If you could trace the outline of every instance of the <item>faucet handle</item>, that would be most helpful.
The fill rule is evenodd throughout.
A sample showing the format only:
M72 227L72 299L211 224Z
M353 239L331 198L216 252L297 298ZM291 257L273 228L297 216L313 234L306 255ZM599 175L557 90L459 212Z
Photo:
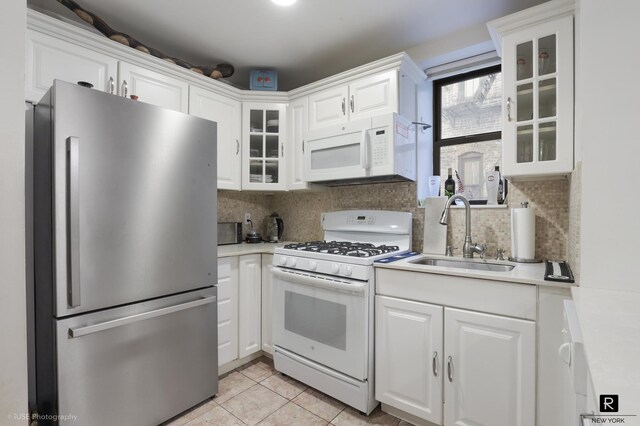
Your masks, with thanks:
M501 248L498 248L496 251L496 260L505 260L504 258L505 250Z
M484 259L484 256L487 249L487 245L485 244L476 244L475 249L479 254L481 259Z
M456 249L457 249L457 247L453 247L450 245L449 244L446 248L446 256L453 257L453 250Z

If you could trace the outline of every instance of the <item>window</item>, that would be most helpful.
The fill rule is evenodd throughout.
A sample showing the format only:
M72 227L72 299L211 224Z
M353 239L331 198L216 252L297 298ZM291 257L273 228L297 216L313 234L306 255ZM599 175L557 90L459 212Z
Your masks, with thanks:
M434 139L433 150L434 172L440 174L443 186L449 168L458 172L464 184L464 195L473 200L486 200L485 175L501 164L501 116L502 78L500 66L492 67L434 81L433 85L434 101Z

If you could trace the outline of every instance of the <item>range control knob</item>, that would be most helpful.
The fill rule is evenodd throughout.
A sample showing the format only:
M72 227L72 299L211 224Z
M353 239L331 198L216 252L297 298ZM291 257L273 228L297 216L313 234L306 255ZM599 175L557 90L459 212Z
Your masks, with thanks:
M309 269L313 271L315 271L317 269L317 265L318 266L316 261L311 260L309 263Z
M352 267L348 265L346 265L344 269L344 275L347 276L351 276L352 272Z
M338 274L340 270L340 269L339 265L334 263L334 264L331 265L331 270L333 274Z
M279 265L283 266L286 265L287 261L287 257L283 256L279 256L278 261Z
M297 262L296 258L289 258L287 261L288 266L293 267L295 267Z

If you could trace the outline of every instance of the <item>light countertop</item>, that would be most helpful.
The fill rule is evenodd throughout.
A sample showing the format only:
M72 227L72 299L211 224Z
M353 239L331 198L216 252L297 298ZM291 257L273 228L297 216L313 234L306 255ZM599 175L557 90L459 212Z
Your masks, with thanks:
M396 269L401 270L437 274L452 275L473 278L512 282L517 283L567 288L576 285L568 283L548 281L544 281L545 263L518 263L488 259L483 260L478 258L470 259L464 259L460 257L450 257L439 255L424 254L412 257L385 264L373 264L379 268ZM481 271L467 269L425 265L410 263L415 260L423 256L452 260L470 260L474 262L481 262L517 265L513 270L505 272Z
M581 287L573 287L572 293L582 334L586 356L595 395L608 394L619 394L619 413L640 415L640 293L607 290ZM640 418L627 418L627 424L640 424Z
M243 243L238 244L220 245L218 247L218 257L225 257L252 254L273 254L276 247L280 247L291 242L265 243Z

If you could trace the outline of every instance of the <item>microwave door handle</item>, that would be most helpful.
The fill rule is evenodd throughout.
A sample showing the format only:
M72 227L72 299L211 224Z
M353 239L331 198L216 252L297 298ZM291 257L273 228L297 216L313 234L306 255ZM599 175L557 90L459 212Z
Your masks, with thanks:
M369 143L368 130L364 129L362 132L361 145L361 153L362 157L361 162L362 167L364 170L368 170L370 166L369 163Z

